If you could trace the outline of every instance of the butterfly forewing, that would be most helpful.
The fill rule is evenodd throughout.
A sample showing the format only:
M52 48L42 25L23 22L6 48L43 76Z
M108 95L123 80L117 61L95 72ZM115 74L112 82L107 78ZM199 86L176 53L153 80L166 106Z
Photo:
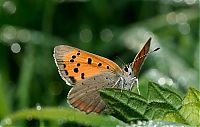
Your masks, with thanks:
M55 61L58 67L60 75L61 75L62 79L71 84L73 84L77 81L85 79L101 73L105 71L110 71L114 73L117 73L121 71L120 67L116 64L110 60L106 58L92 54L82 50L72 47L64 45L58 45L60 46L56 46L54 50L54 55Z
M149 38L149 39L140 51L136 56L133 62L132 66L135 78L136 77L138 77L139 72L142 65L149 51L150 47L151 38Z

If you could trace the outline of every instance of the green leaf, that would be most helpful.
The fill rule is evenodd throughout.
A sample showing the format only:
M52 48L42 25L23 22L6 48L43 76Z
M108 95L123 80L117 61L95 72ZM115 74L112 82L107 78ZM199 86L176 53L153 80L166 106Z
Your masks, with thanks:
M19 120L27 120L31 119L46 120L50 120L68 122L74 122L82 124L89 126L103 126L114 127L118 125L122 125L123 123L112 117L99 115L99 114L92 113L90 114L86 114L82 112L71 109L65 108L43 108L40 110L32 109L22 110L10 115L1 121L0 125L4 126L5 125L10 125L8 124L16 125L13 123Z
M148 90L147 99L142 96L137 94L130 91L115 89L111 88L107 88L100 90L100 94L108 106L111 111L111 114L115 117L126 122L135 122L139 120L162 120L168 112L169 113L175 113L179 114L178 109L182 108L181 107L182 100L180 96L168 89L162 87L157 84L149 82L148 86Z
M157 84L153 83L150 82L148 85L148 92L147 96L148 104L148 108L145 113L144 115L150 120L161 119L165 116L166 113L170 112L174 113L178 113L178 110L181 106L182 100L180 96L172 91L166 88L164 88Z
M184 118L183 122L182 120L180 121L177 115L178 114L170 114L172 113L166 114L166 115L164 119L164 120L169 121L184 123L186 123L193 126L200 126L200 92L196 90L193 88L189 88L189 89L186 96L185 97L183 101L183 105L181 109L180 110L180 115Z
M126 122L130 121L145 120L147 119L143 116L143 115L147 107L147 100L141 96L135 93L129 91L123 90L122 91L119 89L106 88L101 90L100 89L100 94L103 98L103 99L107 104L109 108L110 106L111 112L111 114L117 118ZM140 106L141 105L143 106Z

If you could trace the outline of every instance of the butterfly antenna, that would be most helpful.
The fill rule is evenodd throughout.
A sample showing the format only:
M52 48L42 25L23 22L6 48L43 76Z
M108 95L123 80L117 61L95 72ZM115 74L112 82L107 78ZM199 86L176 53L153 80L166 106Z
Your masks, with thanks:
M138 61L137 60L142 58L150 54L159 50L161 48L157 47L159 48L155 48L155 49L151 51L146 54L145 54L142 56L134 60L134 61Z
M121 62L123 65L124 67L125 63L120 57L116 56Z

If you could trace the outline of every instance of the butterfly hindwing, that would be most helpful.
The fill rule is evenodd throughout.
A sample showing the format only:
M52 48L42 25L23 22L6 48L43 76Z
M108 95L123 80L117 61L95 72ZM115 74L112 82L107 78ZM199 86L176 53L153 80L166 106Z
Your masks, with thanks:
M105 71L107 71L116 72L116 73L121 71L120 67L112 61L106 58L90 53L87 52L76 48L64 45L59 45L54 48L54 55L55 61L58 67L59 73L61 75L62 79L66 81L69 85L71 84L75 84L76 81L82 80L99 74Z
M77 108L82 111L89 113L90 112L95 112L99 113L100 112L105 108L105 104L102 100L99 94L98 90L101 88L106 87L110 87L114 86L115 82L117 81L119 77L118 75L111 72L104 72L100 74L77 82L75 86L73 86L73 87L68 94L68 101L73 107Z

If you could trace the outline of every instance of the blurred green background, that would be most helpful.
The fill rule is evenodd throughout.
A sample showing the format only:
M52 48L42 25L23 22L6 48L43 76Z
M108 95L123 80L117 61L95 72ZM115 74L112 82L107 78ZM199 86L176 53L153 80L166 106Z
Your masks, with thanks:
M148 56L144 64L140 73L139 82L153 81L162 85L168 85L178 89L184 94L190 86L199 89L199 13L198 0L105 0L0 0L0 119L4 118L5 116L21 109L32 108L39 106L45 107L47 106L64 107L68 107L66 100L67 94L70 89L60 77L52 55L54 46L61 44L69 45L109 58L122 66L122 62L116 57L120 57L126 64L132 62L136 54L147 40L152 36L152 41L151 50L160 46L160 50Z

